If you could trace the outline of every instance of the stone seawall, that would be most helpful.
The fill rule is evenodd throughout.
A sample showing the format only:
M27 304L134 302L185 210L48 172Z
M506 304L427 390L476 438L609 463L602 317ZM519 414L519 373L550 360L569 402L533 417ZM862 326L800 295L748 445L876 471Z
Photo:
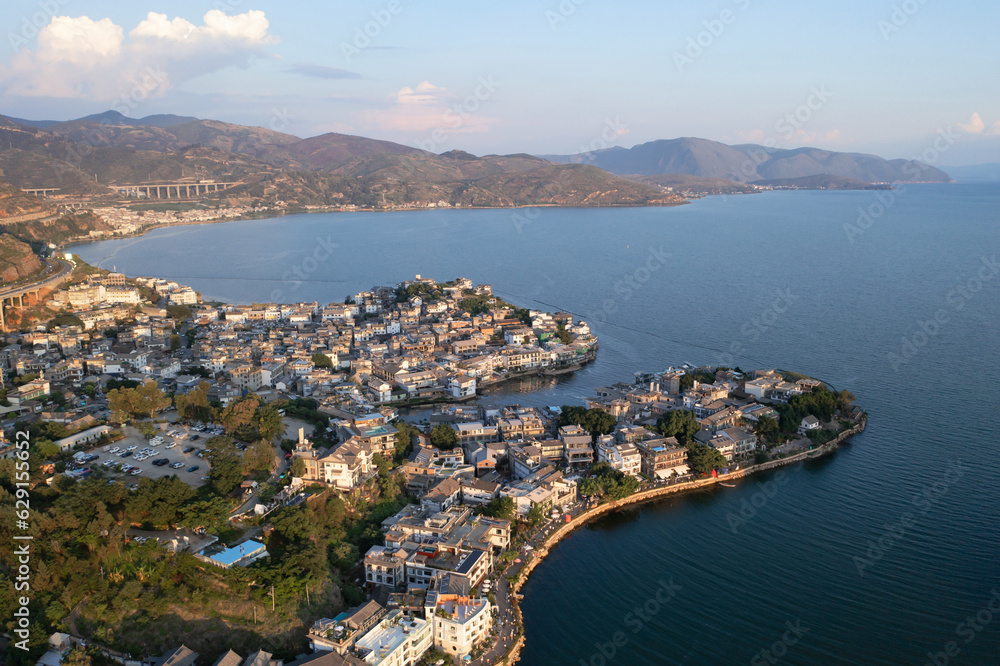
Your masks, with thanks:
M524 598L519 592L532 572L546 557L550 549L577 529L597 518L622 508L655 500L668 495L689 491L749 476L756 472L774 469L809 459L823 457L833 452L846 440L865 429L868 416L862 416L861 420L852 428L840 434L833 440L814 449L776 460L769 461L714 478L710 478L644 490L622 499L602 504L580 514L569 523L565 524L555 531L534 549L531 559L520 571L517 579L511 586L511 602L518 628L518 639L498 663L509 665L516 663L524 646L523 624L519 602Z

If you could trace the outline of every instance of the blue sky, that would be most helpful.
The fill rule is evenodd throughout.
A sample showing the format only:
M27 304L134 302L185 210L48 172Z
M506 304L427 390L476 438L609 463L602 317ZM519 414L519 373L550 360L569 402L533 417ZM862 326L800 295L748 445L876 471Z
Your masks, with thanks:
M983 2L848 0L836 3L745 0L702 2L655 2L584 0L510 0L500 3L384 1L319 3L225 0L120 3L94 0L6 0L0 7L0 25L10 27L0 54L0 113L17 117L67 119L116 107L134 118L156 113L176 113L277 129L303 137L334 130L417 145L439 152L457 147L476 153L568 153L592 146L632 145L661 138L696 136L732 143L768 143L782 147L811 146L910 158L932 147L940 129L952 138L936 159L941 166L1000 161L1000 91L994 83L1000 57L993 32L1000 21L1000 4Z

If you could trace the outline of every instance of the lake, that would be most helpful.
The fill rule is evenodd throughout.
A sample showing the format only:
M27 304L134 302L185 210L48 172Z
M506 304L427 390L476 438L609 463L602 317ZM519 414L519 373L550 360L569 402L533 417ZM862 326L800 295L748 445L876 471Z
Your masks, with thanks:
M506 387L486 396L487 403L578 404L597 387L682 363L796 370L853 391L870 415L868 429L835 455L720 488L664 500L595 521L555 548L523 589L527 642L522 664L865 664L934 663L1000 664L1000 497L1000 265L1000 185L914 185L897 192L780 192L704 199L672 208L475 210L326 214L160 229L138 238L99 242L73 248L87 262L128 274L174 278L212 299L232 302L337 300L376 285L391 285L419 274L443 280L461 276L494 286L495 293L520 306L572 312L591 323L602 344L596 361L570 377Z

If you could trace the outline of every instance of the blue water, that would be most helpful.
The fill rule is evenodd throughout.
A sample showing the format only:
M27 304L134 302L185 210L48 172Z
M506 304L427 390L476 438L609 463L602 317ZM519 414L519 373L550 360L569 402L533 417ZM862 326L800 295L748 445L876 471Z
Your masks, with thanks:
M81 246L75 249L88 262L136 275L177 278L210 298L234 302L337 300L373 285L394 284L418 273L444 280L458 276L493 285L497 293L521 306L571 310L591 322L602 342L597 361L570 377L501 389L486 400L537 405L577 403L598 385L631 379L633 373L685 362L793 369L851 389L871 415L868 430L832 457L722 488L663 501L597 521L558 546L524 588L527 643L523 664L717 664L742 663L925 664L932 652L954 664L1000 664L1000 601L989 602L1000 585L1000 442L1000 330L1000 269L990 262L1000 254L1000 185L912 185L881 203L874 192L785 192L704 199L675 208L496 210L317 215L157 230L143 237ZM671 581L680 588L662 605L654 600L657 584ZM854 229L861 208L874 214Z

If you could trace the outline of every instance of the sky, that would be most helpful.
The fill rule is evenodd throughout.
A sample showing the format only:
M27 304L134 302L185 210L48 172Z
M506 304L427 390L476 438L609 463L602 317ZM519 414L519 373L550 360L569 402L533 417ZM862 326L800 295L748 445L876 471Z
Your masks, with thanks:
M268 0L163 0L3 0L0 22L8 31L0 46L0 113L19 118L66 120L114 108L131 117L170 113L264 127L304 137L335 131L383 139L440 152L458 148L477 154L564 154L685 136L789 148L804 146L926 160L941 166L1000 162L1000 49L993 33L1000 22L1000 3L956 0L843 0L835 3L780 0L640 1L630 0L507 0L499 2L384 0L353 2L280 2Z

